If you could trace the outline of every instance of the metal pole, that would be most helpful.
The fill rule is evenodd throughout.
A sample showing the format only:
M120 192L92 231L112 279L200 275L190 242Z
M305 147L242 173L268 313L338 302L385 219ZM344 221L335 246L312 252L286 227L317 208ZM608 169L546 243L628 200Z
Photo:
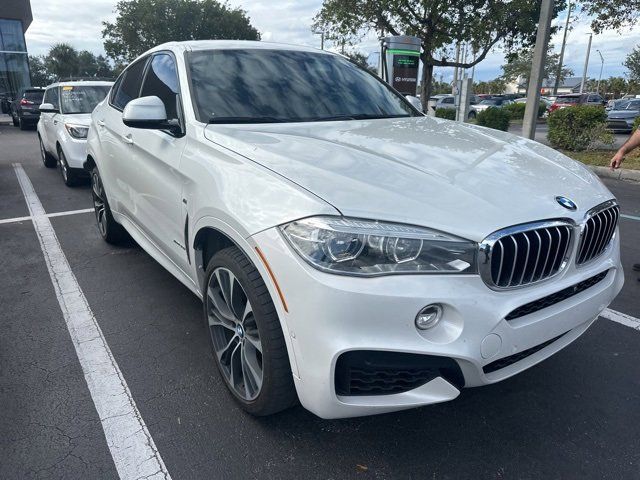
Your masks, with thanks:
M542 0L538 28L528 89L528 93L523 126L523 135L527 138L534 140L537 123L537 116L539 108L540 96L540 91L544 75L544 68L546 56L551 30L551 23L553 15L553 0Z
M554 85L553 94L556 95L559 87L560 82L560 78L562 75L563 63L567 37L568 32L569 28L572 10L573 4L569 2L567 17L564 31L563 38L557 71L556 72L555 84Z
M590 54L591 47L593 34L590 34L585 62L583 73L582 80L579 93L583 93L586 81L587 74Z
M458 78L458 67L457 65L454 69L453 84L452 93L454 94L456 93ZM459 42L456 46L456 63L460 63L460 45Z
M600 87L602 78L604 63L604 58L600 50L598 48L597 51L601 59L601 67L599 77L597 84L597 88L596 93L599 94Z
M324 31L322 31L321 34L321 50L324 50Z

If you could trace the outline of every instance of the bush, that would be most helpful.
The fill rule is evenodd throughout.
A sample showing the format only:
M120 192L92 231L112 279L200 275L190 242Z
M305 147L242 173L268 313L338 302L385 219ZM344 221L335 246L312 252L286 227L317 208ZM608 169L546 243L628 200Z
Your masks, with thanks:
M456 118L456 109L438 108L435 113L436 118L437 117L442 118L450 120L455 120Z
M526 103L515 103L504 106L504 110L510 114L510 118L513 120L520 120L524 118L526 107ZM542 118L547 109L546 103L540 102L537 114L538 118Z
M603 108L596 106L579 105L556 110L551 113L548 120L548 140L554 148L572 151L592 150L601 144L611 145L615 139L607 129L607 114Z
M632 128L634 133L639 127L640 129L640 117L639 117L635 119L634 123Z
M509 126L510 116L509 112L503 108L491 107L477 114L476 121L477 125L483 126L503 131L507 131Z

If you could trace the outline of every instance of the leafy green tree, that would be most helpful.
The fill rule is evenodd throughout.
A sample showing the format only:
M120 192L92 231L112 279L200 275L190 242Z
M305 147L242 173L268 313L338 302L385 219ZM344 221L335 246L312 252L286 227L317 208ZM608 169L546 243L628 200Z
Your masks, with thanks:
M344 55L352 62L361 67L374 73L376 73L375 69L369 66L367 60L367 56L363 53L359 51L354 50L352 51L345 51Z
M78 56L79 52L72 46L66 43L60 43L52 45L44 59L44 63L47 70L53 77L63 77L78 76L79 67L80 65Z
M47 69L45 65L45 57L41 55L37 56L29 55L29 62L31 77L31 85L34 86L44 87L51 83L54 79Z
M506 81L501 77L488 81L481 81L474 84L474 92L477 94L500 94L504 92L506 88Z
M626 79L622 77L611 77L611 78L603 80L601 87L601 92L613 95L614 99L620 98L624 92L627 92L629 87L628 83Z
M127 63L145 51L157 45L170 41L214 39L260 40L260 34L250 23L245 11L239 8L232 8L226 3L221 3L216 0L120 0L116 5L117 16L114 22L103 22L102 34L106 54L118 64Z
M582 8L582 12L592 19L591 28L597 35L608 29L615 29L619 30L623 28L635 25L640 19L640 0L583 0L578 2Z
M501 67L503 71L503 78L508 82L512 82L521 79L526 87L528 88L533 59L533 48L528 48L519 52L508 55L508 62ZM554 52L553 46L550 45L547 51L544 68L544 78L555 78L559 61L559 55ZM570 68L564 67L561 70L560 80L564 80L567 77L573 75L573 71Z
M640 81L640 46L638 46L628 55L623 63L628 70L628 74L629 78L633 80Z
M420 37L422 45L421 59L423 64L421 83L421 99L424 105L431 92L434 66L470 68L482 61L498 43L509 51L532 45L535 41L536 27L539 18L540 0L324 0L321 9L314 19L314 30L326 32L327 37L354 43L371 31L384 35L408 34ZM466 43L474 54L468 62L456 61L454 47L456 43ZM565 7L565 0L555 0L555 14Z

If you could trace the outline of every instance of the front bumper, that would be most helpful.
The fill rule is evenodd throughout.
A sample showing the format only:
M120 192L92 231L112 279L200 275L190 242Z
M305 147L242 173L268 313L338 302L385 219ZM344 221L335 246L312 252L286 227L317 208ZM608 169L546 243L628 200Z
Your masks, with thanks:
M292 251L276 229L270 229L251 237L265 254L288 305L288 312L278 309L289 336L290 356L299 398L304 407L323 418L334 418L367 415L400 410L454 399L459 393L459 389L440 376L412 390L387 395L347 396L336 393L335 371L338 358L345 352L357 350L400 352L446 357L455 360L463 373L465 386L470 387L493 383L510 377L538 363L566 346L582 334L617 295L623 284L623 274L620 263L618 234L602 256L590 264L578 268L571 264L551 281L527 288L501 292L490 290L477 275L442 276L428 275L407 275L361 278L327 274L310 267ZM607 276L594 286L554 305L510 321L504 317L519 307L557 292L607 270ZM444 305L443 320L432 330L418 331L414 325L415 316L420 309L431 302ZM486 368L498 359L518 358L503 368ZM521 359L516 355L523 352L528 354Z
M83 169L83 165L87 157L86 149L87 147L87 143L86 139L72 139L69 135L61 135L60 144L63 151L69 167L76 169Z

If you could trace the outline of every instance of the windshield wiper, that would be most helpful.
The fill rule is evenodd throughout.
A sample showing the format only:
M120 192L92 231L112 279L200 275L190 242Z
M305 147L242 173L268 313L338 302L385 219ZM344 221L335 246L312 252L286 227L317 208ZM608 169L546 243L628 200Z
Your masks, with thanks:
M250 117L232 116L216 117L214 116L209 119L208 124L234 124L257 123L283 123L287 121L285 120L274 117L264 116Z
M345 114L343 115L339 115L320 117L315 117L310 121L329 121L352 120L378 119L395 118L406 118L412 115L401 115L397 114L393 115L377 114Z

